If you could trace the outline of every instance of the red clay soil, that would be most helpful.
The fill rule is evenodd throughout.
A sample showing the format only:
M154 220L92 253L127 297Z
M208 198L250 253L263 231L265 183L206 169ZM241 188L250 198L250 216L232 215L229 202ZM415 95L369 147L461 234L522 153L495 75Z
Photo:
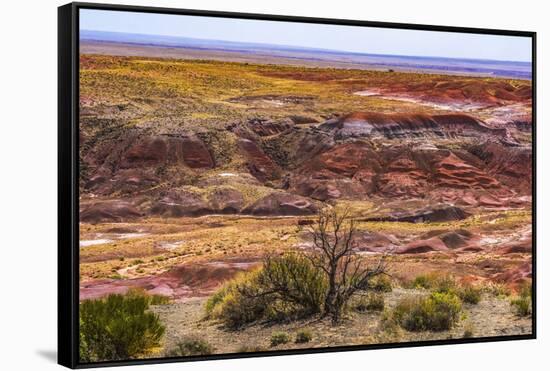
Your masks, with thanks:
M186 190L176 189L172 189L165 192L158 201L154 203L150 211L151 214L167 217L200 216L215 213L208 203L200 195Z
M470 103L481 104L489 106L496 106L511 102L522 102L529 101L532 96L531 85L528 81L517 86L511 84L511 82L498 80L485 80L478 78L467 77L461 78L460 77L452 78L450 82L448 76L434 76L432 79L421 82L398 82L389 78L380 78L375 81L370 81L369 85L362 84L355 82L352 87L356 90L361 90L362 85L366 89L373 86L378 88L383 93L395 95L402 95L426 101L442 103L465 102ZM347 85L345 81L341 81L342 85Z
M293 121L289 119L285 120L277 121L261 119L253 119L248 122L248 127L256 134L262 137L278 134L288 130L293 127Z
M80 300L95 299L114 293L124 293L131 288L141 288L152 294L164 295L176 300L184 298L209 295L224 282L232 278L240 272L250 269L259 263L252 260L244 261L218 261L206 263L190 263L175 267L164 273L154 276L150 276L131 279L110 279L81 282L80 287Z
M424 240L415 241L405 246L401 247L397 249L396 253L401 254L414 254L431 252L435 251L444 252L448 251L449 249L441 239L435 237L430 239Z
M184 163L191 168L211 168L215 165L206 145L200 139L193 135L171 137L173 136L159 135L161 136L146 137L131 146L124 155L121 165L124 168L140 166L157 166L163 163L176 163L180 162Z
M504 137L507 133L506 129L498 128L491 128L481 121L469 115L461 114L430 115L421 113L401 114L387 114L372 112L354 112L329 121L319 126L326 130L337 130L340 136L346 137L353 136L371 136L375 134L382 135L389 139L404 137L416 137L420 136L439 137L443 136L452 138L464 136L471 137L481 134L499 137Z
M121 200L108 200L106 201L98 201L81 205L80 214L80 221L92 223L105 222L118 222L135 219L144 215L139 211L129 202Z
M504 146L496 142L488 142L472 148L472 151L475 155L484 160L487 165L487 172L497 177L500 181L506 185L525 192L530 192L532 181L532 149L523 147L512 147Z
M240 138L238 144L242 154L245 156L247 162L247 166L251 174L261 181L272 180L278 178L280 175L280 169L277 164L260 149L256 143L248 139Z
M459 158L451 153L446 157L434 165L434 180L436 185L441 187L458 188L467 188L465 189L480 188L484 189L491 188L498 188L501 184L495 179L474 166L468 164L463 160Z
M309 172L327 170L330 172L347 177L351 177L360 169L374 169L378 168L376 158L379 156L372 150L370 146L364 143L357 142L338 145L321 154L304 166L303 172Z
M283 192L274 192L258 200L243 210L243 214L247 214L259 216L292 215L298 216L301 215L310 215L315 214L318 210L317 206L307 198L289 193Z
M532 277L532 266L531 262L527 262L516 268L510 269L504 272L497 274L493 277L493 280L509 284L514 284L518 285L524 282L529 281Z
M304 81L331 81L340 85L351 92L375 88L383 94L404 95L424 100L443 103L458 102L468 102L487 105L498 105L508 102L522 102L529 101L533 95L530 82L526 81L519 84L499 79L485 79L474 77L468 77L437 75L426 76L420 80L407 80L403 78L404 74L400 73L372 74L364 71L364 77L350 72L351 76L341 72L321 71L314 69L301 71L277 71L261 72L267 76Z

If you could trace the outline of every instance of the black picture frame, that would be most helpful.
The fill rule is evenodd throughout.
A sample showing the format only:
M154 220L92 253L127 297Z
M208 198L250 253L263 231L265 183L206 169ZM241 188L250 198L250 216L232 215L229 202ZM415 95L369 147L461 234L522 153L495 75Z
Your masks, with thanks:
M336 19L210 11L75 2L58 8L58 320L58 363L69 368L89 368L94 367L181 362L301 354L409 347L535 339L537 331L536 290L537 279L536 250L536 84L536 32L443 26ZM367 345L342 346L294 350L268 351L183 357L142 359L88 363L80 363L78 357L79 343L79 192L78 188L79 108L79 9L90 9L201 16L220 18L231 18L354 26L496 35L519 36L531 38L532 44L532 126L533 143L532 222L533 244L532 258L533 298L532 333L525 335L479 337L464 339L436 340Z

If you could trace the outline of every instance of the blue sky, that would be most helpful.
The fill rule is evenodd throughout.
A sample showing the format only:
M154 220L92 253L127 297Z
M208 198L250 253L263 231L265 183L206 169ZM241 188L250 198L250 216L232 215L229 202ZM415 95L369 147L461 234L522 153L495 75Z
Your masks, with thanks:
M219 18L102 10L80 9L80 30L87 30L118 32L235 41L299 46L375 54L405 55L412 56L430 56L454 58L485 59L531 62L531 39L527 37L467 34L443 32L390 29L351 26L329 25Z

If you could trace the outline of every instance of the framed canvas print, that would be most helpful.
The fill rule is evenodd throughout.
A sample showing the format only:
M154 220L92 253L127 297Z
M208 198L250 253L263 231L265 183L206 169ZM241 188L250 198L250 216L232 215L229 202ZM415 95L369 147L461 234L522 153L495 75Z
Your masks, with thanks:
M59 7L59 363L72 368L476 342L535 338L535 32L513 31L77 3Z

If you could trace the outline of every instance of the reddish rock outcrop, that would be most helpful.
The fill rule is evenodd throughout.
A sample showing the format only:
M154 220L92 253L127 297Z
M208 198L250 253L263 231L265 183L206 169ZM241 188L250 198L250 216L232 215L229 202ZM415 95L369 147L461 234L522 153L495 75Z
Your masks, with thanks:
M245 208L242 212L244 214L249 214L259 216L278 216L293 215L297 216L302 215L308 215L315 214L318 210L317 206L307 198L287 193L279 192L275 192L264 197L255 202L251 205Z
M276 163L262 151L256 143L249 139L240 138L238 141L238 145L247 162L247 166L251 174L259 180L263 182L267 180L274 180L280 176L280 169Z
M377 185L378 190L385 195L396 197L408 196L417 197L421 197L426 194L428 183L428 173L418 167L415 161L405 156L392 160L387 167L385 173L381 174L378 180Z
M358 251L379 252L377 253L394 251L394 248L398 241L395 238L381 233L375 232L358 231L353 238L352 243L355 249Z
M515 268L509 269L504 272L496 274L492 279L498 282L518 284L532 279L532 266L531 262L527 262Z
M531 84L527 81L519 86L510 82L499 79L489 80L467 77L454 79L450 81L444 76L423 82L403 83L402 80L380 79L374 83L370 80L368 86L364 84L355 87L354 91L362 90L371 86L377 86L380 94L392 98L427 104L435 104L458 108L469 105L476 107L493 107L512 102L528 102L532 96ZM344 79L341 83L346 86L351 83Z
M130 193L142 191L153 186L159 182L159 178L154 174L154 170L146 168L136 169L120 169L113 176L109 170L103 168L96 172L85 185L86 189L100 195L108 195L117 192L121 194L130 194Z
M214 212L222 214L232 214L239 213L242 208L244 204L244 200L242 194L238 191L233 189L227 188L221 188L215 189L208 195L208 201L210 205Z
M171 190L164 195L161 199L154 203L150 211L153 214L167 217L200 216L213 213L213 210L200 195L184 190Z
M359 141L338 144L306 161L290 176L289 189L299 194L321 200L337 198L363 199L374 194L386 197L409 197L424 198L430 195L440 197L441 202L462 202L462 193L457 190L487 190L492 192L502 190L501 183L491 174L484 169L484 162L478 157L464 150L453 151L429 146L409 145L402 145L385 148L375 148L371 143ZM479 204L477 197L473 194L464 198L464 205ZM446 189L455 190L444 194ZM489 194L483 201L488 200Z
M294 131L285 136L285 145L289 150L289 160L297 167L314 158L320 154L332 148L335 144L333 136L327 133L326 133L313 128L306 130L300 130Z
M464 248L469 245L469 244L472 239L473 235L470 231L462 229L446 232L438 236L438 237L448 248L453 249Z
M81 205L80 212L80 221L83 222L95 223L102 222L120 222L135 219L144 215L131 203L121 200L106 200L104 201L95 201Z
M405 246L398 248L396 252L399 254L416 254L432 252L437 251L441 252L445 252L449 250L448 248L442 240L436 237L430 239L424 240L415 241Z
M481 195L479 198L479 205L491 207L500 207L504 206L504 202L503 201L489 195Z
M355 142L337 145L317 156L304 166L303 171L312 172L314 171L327 170L333 173L347 177L353 177L358 170L369 169L375 169L380 168L377 159L377 155L367 143Z
M159 135L155 136L142 138L136 143L130 146L123 156L120 167L129 168L144 166L157 166L163 163L183 163L191 168L211 168L215 165L206 145L195 135L175 136Z
M217 261L206 263L183 264L175 267L166 272L157 275L123 280L95 280L81 283L80 290L80 300L95 299L114 293L123 294L132 288L140 288L145 290L151 295L156 294L166 296L175 299L197 296L205 296L210 294L224 282L232 278L240 272L250 269L259 263L258 262L245 260L237 261L228 260L226 261Z
M368 218L364 219L365 221L408 222L413 223L436 222L444 222L456 220L463 220L471 215L462 209L455 206L438 206L440 207L435 207L412 212L406 212L396 213L386 216Z
M347 178L331 172L329 170L325 170L306 175L298 175L291 178L289 190L295 193L318 200L323 201L334 199L366 199L372 190L372 181L369 179L356 180Z
M522 254L531 254L533 245L530 238L507 244L496 249L497 253L504 255L517 253Z
M265 119L253 119L248 122L248 126L253 132L262 137L267 136L278 134L288 130L292 128L294 123L291 119L277 121Z
M475 137L483 134L500 137L506 136L506 130L491 128L474 117L463 114L430 115L424 114L384 114L372 112L355 112L344 116L330 120L320 125L321 129L334 132L337 138L364 137L383 137L391 139L408 137L412 138L423 137L445 137L449 138L464 137Z
M482 160L486 164L487 172L497 178L504 184L525 193L530 193L532 184L532 150L528 147L510 147L494 141L490 141L471 148L471 152Z
M379 169L378 156L367 143L356 142L336 145L304 162L302 166L290 178L289 189L293 192L322 201L341 198L348 199L365 199L374 189L374 177Z
M439 187L460 188L464 188L468 189L475 188L498 188L501 184L495 179L479 169L467 163L452 153L449 153L449 155L434 164L434 174L433 178L435 185Z

